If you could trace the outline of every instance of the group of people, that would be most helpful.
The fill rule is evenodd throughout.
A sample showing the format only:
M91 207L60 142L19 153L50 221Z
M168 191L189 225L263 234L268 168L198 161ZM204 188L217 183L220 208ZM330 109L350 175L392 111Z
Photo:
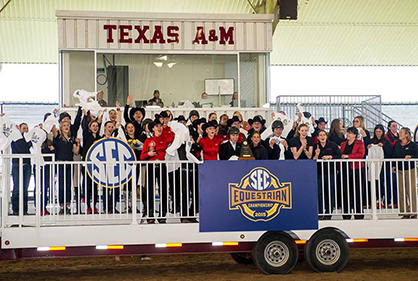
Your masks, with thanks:
M363 162L351 162L343 161L337 165L332 162L328 164L325 160L338 159L362 159L375 157L386 158L418 158L418 147L411 139L411 131L407 128L398 129L397 122L389 121L387 134L383 125L376 125L372 136L366 129L363 116L354 117L353 126L345 129L341 120L335 119L331 122L329 132L325 131L327 122L323 117L316 120L306 112L299 112L295 120L279 118L273 114L273 121L267 128L265 117L258 115L245 121L238 110L231 116L224 114L218 117L216 113L212 113L206 118L200 115L198 111L192 109L187 117L180 115L175 118L170 110L163 110L152 119L145 118L145 109L140 107L131 108L132 96L128 97L123 113L124 123L119 103L116 109L109 110L107 122L102 116L96 117L80 107L73 123L69 114L64 112L59 115L59 127L52 130L52 138L45 141L42 145L42 153L54 153L58 166L59 201L62 213L71 213L70 207L74 168L70 165L58 163L62 161L72 161L77 153L85 160L87 152L94 142L102 138L117 137L127 141L135 152L136 158L144 163L137 165L137 176L142 171L143 178L136 184L131 180L128 184L130 192L135 192L136 188L143 190L140 195L144 208L144 216L149 217L148 223L155 223L155 198L156 182L159 188L160 202L158 222L164 223L167 212L175 210L180 212L182 222L197 222L193 217L198 211L198 204L189 204L198 202L198 161L223 160L235 160L246 158L259 160L314 159L323 159L318 164L318 185L319 213L325 213L324 219L329 219L333 207L343 208L343 219L350 219L350 211L354 210L356 220L363 218L362 209L366 202L365 166ZM391 173L382 172L380 177L386 177L385 185L381 184L379 195L386 193L386 204L398 204L397 185L416 187L415 166L414 162L385 164ZM97 213L96 203L98 199L99 187L86 173L82 167L83 180L81 189L87 199L87 213ZM416 199L415 192L409 193L410 188L399 188L399 211L405 213L416 212ZM13 172L14 186L12 198L13 212L19 212L19 163L13 161ZM115 211L112 201L120 196L119 188L103 190L103 204L105 213ZM51 185L51 173L49 165L41 167L41 174L46 175L39 180L42 187L42 202L47 202L46 197ZM29 153L30 143L22 139L12 143L12 153ZM147 163L153 161L162 161L169 159L187 160L176 169L169 169L163 162ZM29 159L24 159L23 178L26 191L31 172ZM45 204L41 204L41 215L48 214ZM24 196L24 212L27 212L27 190ZM76 137L81 124L82 130L82 141ZM168 201L170 197L177 198L171 208ZM28 130L24 123L19 126L22 133ZM335 183L340 185L334 195ZM286 116L285 112L279 112L280 117Z

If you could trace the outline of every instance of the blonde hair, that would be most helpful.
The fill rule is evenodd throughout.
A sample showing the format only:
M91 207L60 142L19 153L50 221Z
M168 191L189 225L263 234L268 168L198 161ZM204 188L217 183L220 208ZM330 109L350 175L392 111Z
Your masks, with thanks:
M411 130L407 127L403 127L399 130L401 131L405 131L404 132L406 135L406 137L408 141L412 141L412 134Z
M364 122L365 124L364 118L361 116L357 116L352 120L358 119L360 122L360 126L364 131L366 130L365 127Z
M62 132L62 128L65 123L70 124L68 125L72 125L67 121L64 121L64 120L60 122L59 127L59 134L64 140L68 141L68 140L71 135L71 131L70 129L68 133L66 137Z
M299 137L300 135L299 136L299 132L301 128L301 127L305 127L308 128L308 126L304 123L300 123L302 124L299 124L294 135L294 137Z
M243 122L244 121L242 115L239 111L235 111L233 114L233 116L237 116L235 115L239 116L240 120L240 122Z

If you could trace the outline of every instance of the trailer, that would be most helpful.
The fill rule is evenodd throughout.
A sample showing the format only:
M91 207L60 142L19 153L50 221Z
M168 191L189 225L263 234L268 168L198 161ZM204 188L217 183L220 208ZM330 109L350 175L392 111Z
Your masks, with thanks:
M408 184L416 181L416 168L411 170L410 181L399 183L397 177L379 177L390 172L386 167L415 163L415 160L358 160L210 161L200 164L192 164L187 162L123 161L114 159L103 162L58 162L53 159L43 163L40 155L2 154L1 158L3 170L1 185L1 241L0 260L22 258L126 255L230 252L235 261L243 264L254 263L263 274L282 274L292 272L301 253L309 267L318 272L342 271L348 261L350 248L382 248L416 247L418 240L416 206L405 202L417 203L410 196L416 196L416 187ZM13 187L10 176L14 168L11 164L11 158L19 160L19 176L23 178L23 158L31 158L36 179L42 179L33 196L29 196L27 213L24 206L24 187L21 179L19 183L18 213L13 214L12 207ZM68 165L71 170L71 195L68 201L69 209L65 211L66 203L60 205L60 194L67 191L59 187L59 178L66 175L59 172L59 165ZM96 206L98 212L88 213L88 191L85 186L85 180L97 181L98 190ZM365 168L361 174L350 173L350 164L364 164ZM148 178L147 174L149 170L160 171L160 177ZM317 165L329 173L317 174ZM154 189L149 189L150 180L155 182ZM336 177L329 176L333 169ZM132 190L132 182L137 184ZM93 170L101 171L94 175Z

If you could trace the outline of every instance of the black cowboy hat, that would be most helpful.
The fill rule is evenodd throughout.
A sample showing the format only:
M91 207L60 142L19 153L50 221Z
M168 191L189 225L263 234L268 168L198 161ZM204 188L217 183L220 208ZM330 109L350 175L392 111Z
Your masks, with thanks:
M323 123L327 124L328 122L322 117L321 117L317 120L315 120L315 122L316 124Z
M67 112L62 112L59 116L59 124L64 118L69 117L70 121L71 119L71 117L69 113Z
M227 126L230 127L231 127L234 122L240 122L239 118L237 117L239 116L233 116L232 118L227 120Z
M136 120L134 118L134 116L135 112L140 111L142 113L143 119L145 116L145 109L140 107L134 107L136 108L132 108L129 113L129 116L132 121Z
M197 129L198 125L204 123L206 123L206 118L201 118L194 120L192 124L193 124L193 127Z
M248 122L251 127L253 123L257 122L261 123L262 126L264 126L266 122L266 120L262 119L258 116L256 116L252 119L248 119Z
M165 111L161 111L159 115L163 118L168 118L169 116L167 112L168 111L163 110Z
M212 127L216 128L218 125L218 124L216 120L212 120L204 124L202 128L204 133L205 131L206 133L206 130L207 128Z
M160 119L155 119L155 120L149 123L148 126L149 131L152 132L154 127L157 125L161 125L162 123L158 120Z
M179 122L183 121L186 122L186 120L184 116L182 115L177 116L179 117L174 118L174 120Z

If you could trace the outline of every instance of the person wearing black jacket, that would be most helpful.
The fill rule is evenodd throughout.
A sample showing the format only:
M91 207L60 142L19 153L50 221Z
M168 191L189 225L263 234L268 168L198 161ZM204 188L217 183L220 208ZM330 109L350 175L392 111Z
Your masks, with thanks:
M339 149L337 144L333 142L328 140L327 133L323 130L319 130L317 137L318 141L315 145L315 154L313 158L317 160L320 159L325 161L317 163L318 194L318 207L320 218L331 220L332 210L335 205L335 174L336 172L334 163L326 163L325 160L340 159L341 157L341 153ZM321 215L325 209L325 215L323 216Z
M79 131L82 115L82 109L79 105L75 119L73 124L71 124L71 117L67 112L63 112L59 115L59 119L58 122L61 123L61 121L65 121L69 123L70 125L70 134L75 138L77 137L78 129Z
M380 203L383 202L386 197L389 199L392 192L397 198L397 192L395 189L391 191L393 183L392 179L393 175L391 172L391 167L390 162L385 162L385 167L381 169L379 176L380 180L376 179L376 186L380 188L376 190L376 196ZM392 157L393 149L389 141L385 137L385 131L383 125L379 124L374 127L373 137L370 141L370 143L367 147L369 150L373 145L381 147L384 155L384 159L388 159ZM385 197L385 176L386 175L387 194ZM369 195L368 197L370 202L371 195L369 189ZM371 159L371 153L367 159ZM381 208L382 206L377 207ZM396 178L395 183L396 185Z
M267 150L261 142L261 136L259 132L256 131L252 133L251 138L252 143L251 141L250 147L254 156L255 159L258 160L268 160L268 154Z
M228 132L229 140L224 142L220 146L219 152L219 156L220 160L229 160L232 156L236 156L238 157L240 156L241 148L241 144L237 142L239 137L240 133L239 129L235 127L231 127Z
M53 131L54 137L53 145L55 153L55 158L57 162L66 161L73 161L74 154L78 154L80 150L80 139L75 139L71 134L70 124L68 121L62 120L59 127L59 131L55 130ZM70 214L71 191L72 185L72 169L71 164L58 164L58 171L59 193L59 202L62 208L59 214L63 214L66 210L66 214Z
M250 145L252 141L252 134L256 132L257 132L261 135L266 129L265 125L266 121L267 120L263 119L258 115L257 115L252 119L248 119L248 122L251 127L252 128L248 131L248 135L249 137L247 140Z
M333 119L331 123L330 130L328 134L328 140L335 142L338 146L341 146L341 143L345 141L346 139L344 135L344 131L343 122L339 119Z
M19 215L20 180L20 173L23 173L23 184L22 182L23 190L23 213L26 215L28 211L28 188L30 180L31 174L31 162L30 158L23 158L23 164L21 167L19 164L19 158L13 158L12 163L12 169L13 187L12 196L11 200L12 204L13 215ZM23 134L28 132L28 125L25 123L21 123L18 127L23 137L11 143L12 154L30 154L30 147L32 146L31 141L27 142L24 137Z
M270 137L266 138L265 142L265 146L267 149L269 155L269 159L278 160L278 159L282 160L287 159L293 159L293 157L292 153L289 149L289 146L287 140L282 137L282 132L284 128L284 126L282 122L278 120L276 120L272 123L272 127L273 135Z
M129 110L130 104L132 103L133 99L132 95L128 95L127 102L124 109L124 119L126 123L131 122L132 122L135 127L135 131L138 135L142 133L142 121L145 116L145 109L140 107L136 107Z
M398 202L397 185L396 174L388 172L386 173L387 189L386 187L387 193L387 207L392 207L397 208ZM388 141L390 145L392 150L392 155L393 153L393 148L399 139L398 129L398 125L396 121L392 120L388 122L388 131L385 135L386 140ZM386 164L387 171L390 171L390 167L391 165L388 161ZM392 156L391 154L390 157Z
M84 111L84 116L82 120L83 140L83 145L81 149L82 160L87 162L86 156L88 151L94 143L100 139L99 130L99 123L95 120L88 122L88 115L91 113ZM98 213L96 206L97 199L98 195L98 185L87 173L84 166L81 169L83 177L83 185L81 185L85 187L84 195L85 193L86 205L88 206L87 210L87 214Z
M393 165L392 170L397 173L399 188L399 211L402 218L416 218L417 206L416 198L417 190L416 180L417 176L415 166L415 161L408 161L410 159L418 158L418 145L412 141L412 137L410 129L404 126L399 132L399 141L395 144L393 152L393 158L404 159L407 161L398 161L391 164ZM409 214L413 212L413 215Z

